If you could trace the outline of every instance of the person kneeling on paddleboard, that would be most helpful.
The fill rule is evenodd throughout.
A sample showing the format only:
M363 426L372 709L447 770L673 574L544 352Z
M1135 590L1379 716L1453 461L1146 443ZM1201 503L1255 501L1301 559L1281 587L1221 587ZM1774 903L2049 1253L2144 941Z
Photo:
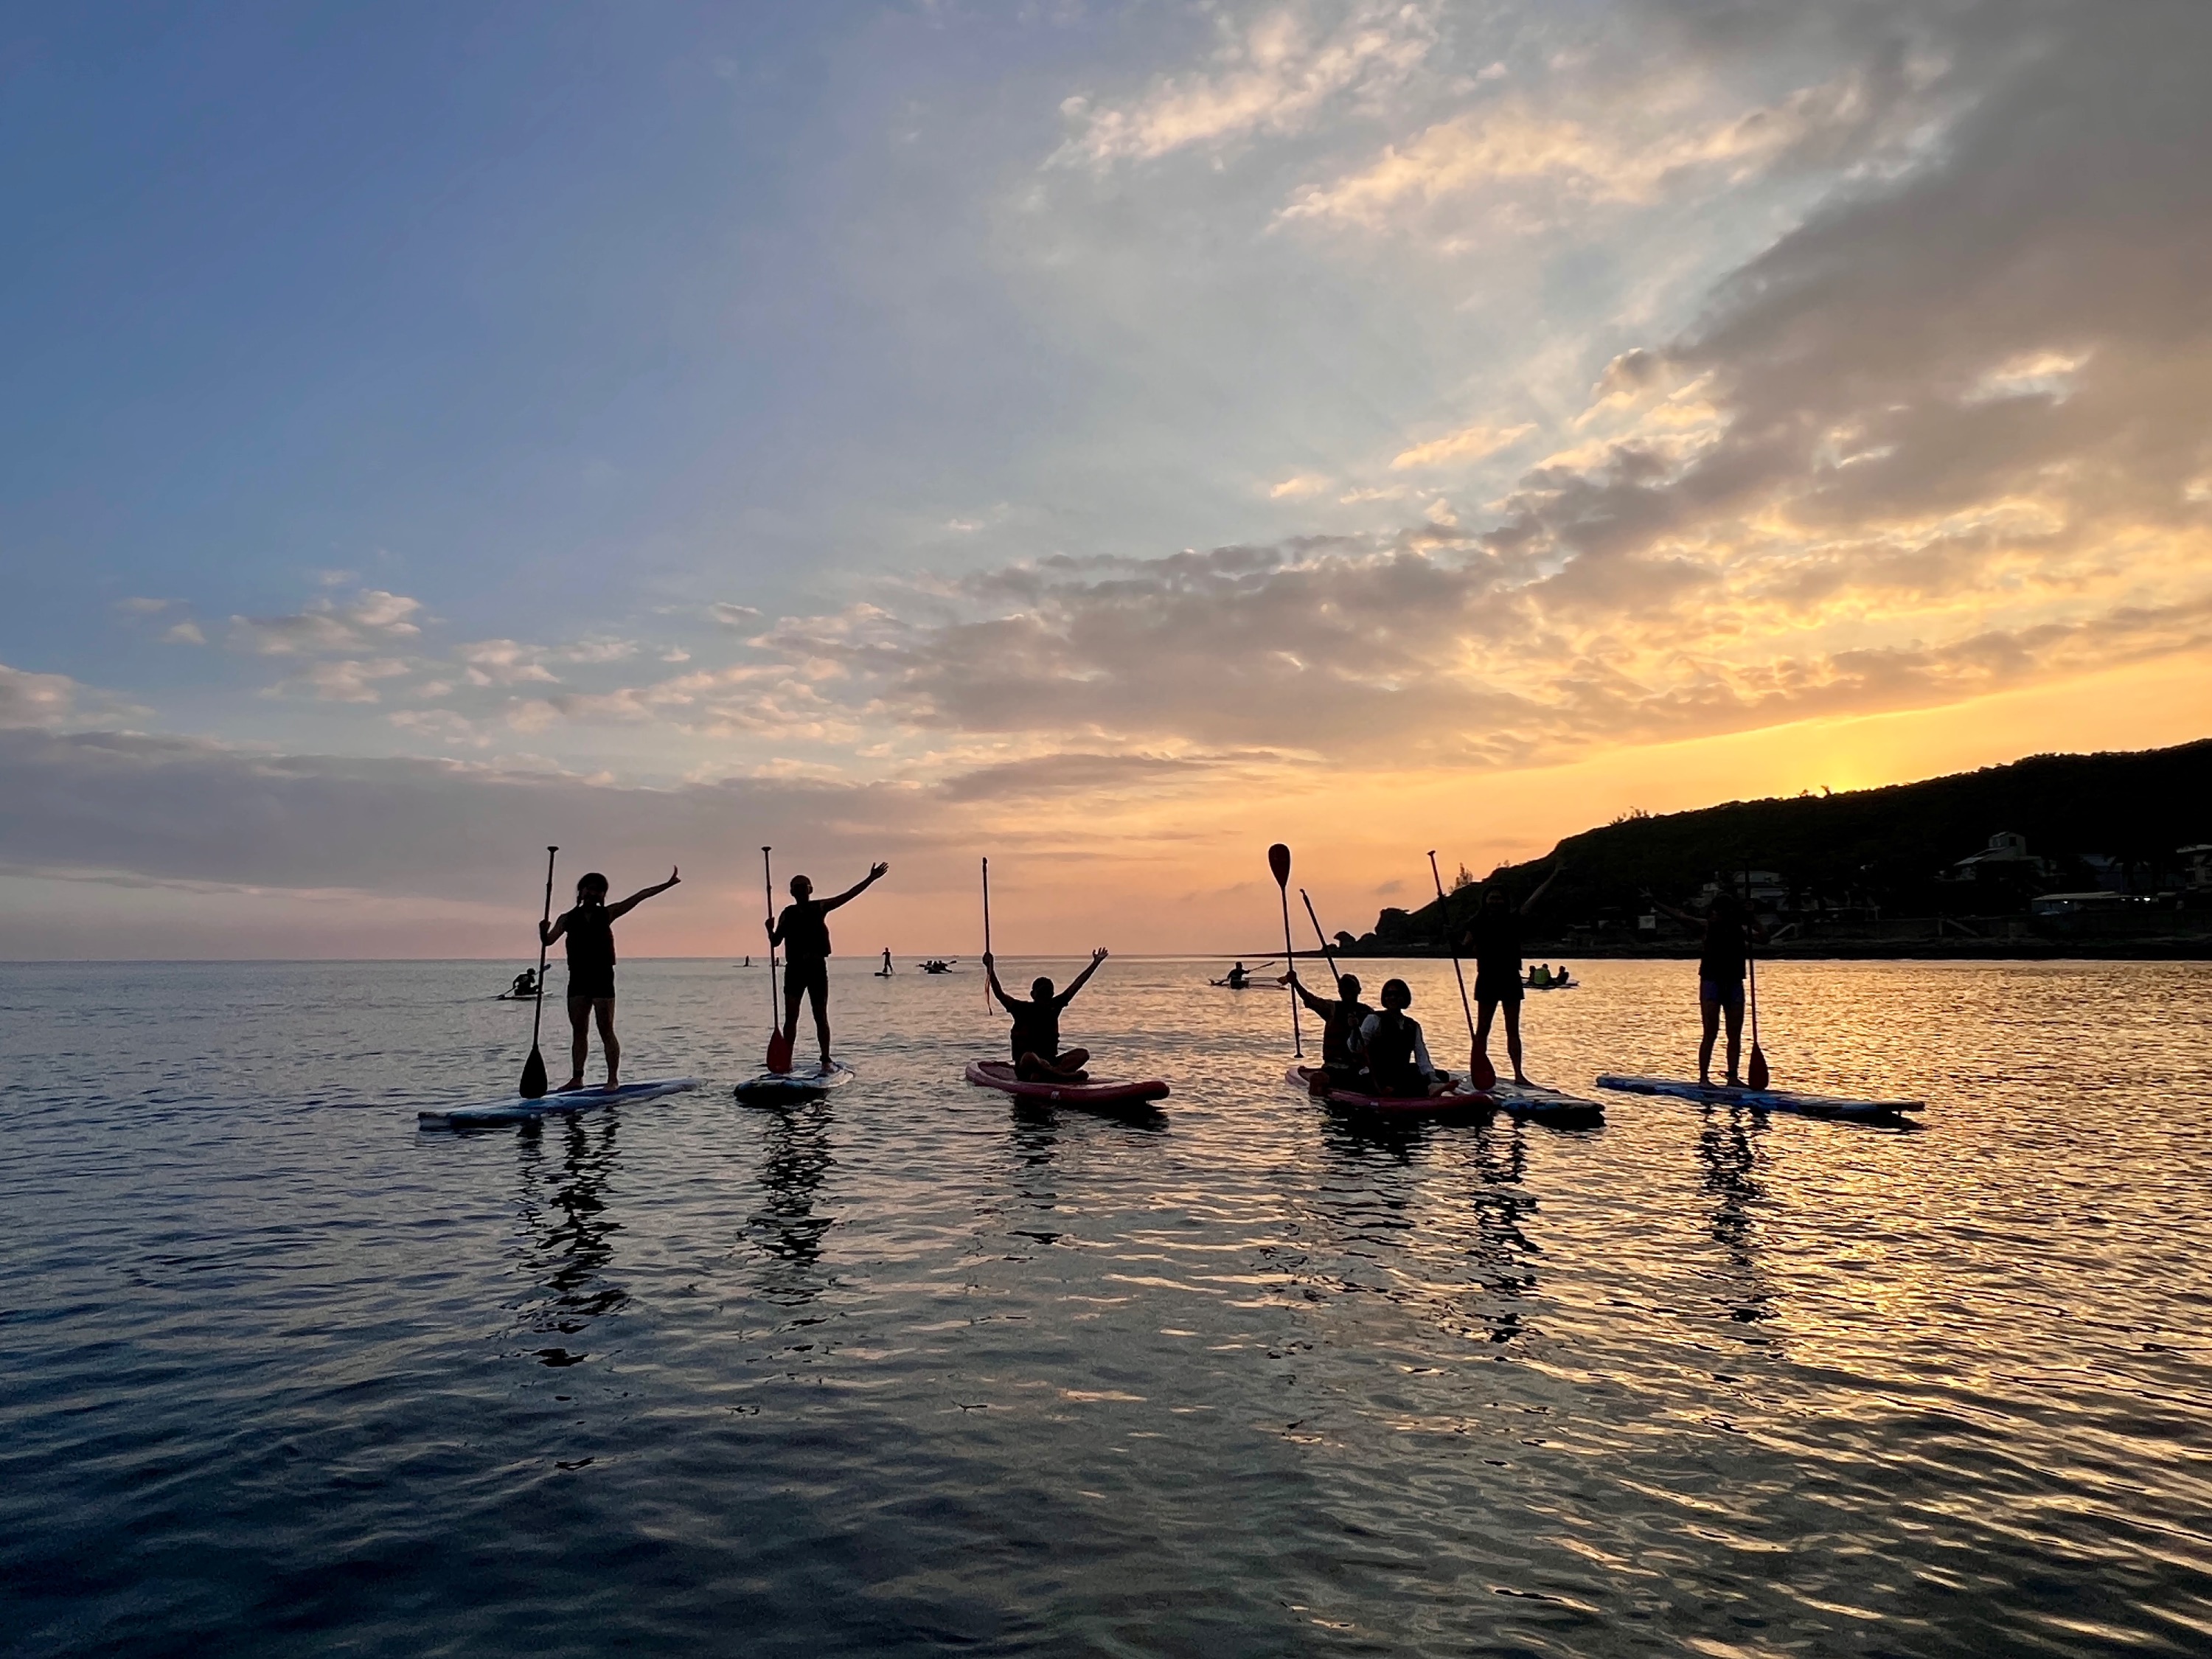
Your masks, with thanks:
M680 875L673 867L667 882L641 890L611 907L605 902L609 884L605 874L589 872L577 884L575 907L540 930L544 944L565 937L568 964L567 1003L573 1031L571 1077L559 1092L580 1090L588 1055L588 1029L595 1014L608 1070L606 1088L617 1089L621 1048L614 1030L616 953L611 925L643 901L679 884Z
M1304 987L1293 969L1285 977L1304 1005L1323 1018L1323 1071L1329 1086L1352 1088L1359 1082L1361 1033L1364 1025L1375 1012L1359 1000L1362 987L1357 977L1347 973L1338 976L1340 1000L1333 1001L1319 998Z
M1109 953L1103 946L1093 951L1091 963L1064 992L1055 993L1053 980L1041 975L1032 982L1030 1000L1015 1000L1006 994L995 975L995 955L987 951L982 957L990 991L1012 1016L1011 1048L1018 1079L1027 1081L1079 1083L1087 1080L1088 1051L1082 1048L1060 1049L1059 1015L1093 975Z
M771 948L781 944L786 951L784 1040L787 1045L795 1040L802 995L811 998L823 1072L832 1070L830 1028L827 1011L828 991L827 961L832 952L825 915L857 897L888 872L888 863L877 862L863 879L842 893L824 900L813 899L811 878L802 874L792 877L788 888L794 902L767 926Z
M1405 1013L1413 1000L1409 986L1395 977L1385 983L1381 993L1382 1012L1369 1016L1360 1027L1361 1053L1366 1069L1365 1086L1378 1096L1413 1098L1445 1092L1452 1086L1452 1078L1435 1069L1419 1024Z

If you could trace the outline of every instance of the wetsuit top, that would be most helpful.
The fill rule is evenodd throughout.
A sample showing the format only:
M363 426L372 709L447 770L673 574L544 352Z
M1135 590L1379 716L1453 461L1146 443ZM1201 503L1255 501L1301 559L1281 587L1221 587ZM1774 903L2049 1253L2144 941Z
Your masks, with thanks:
M566 915L564 938L571 986L611 985L617 958L611 923L604 905L580 905Z
M1399 1011L1386 1010L1369 1016L1361 1027L1363 1050L1368 1069L1377 1079L1386 1081L1414 1072L1425 1078L1435 1072L1419 1023Z
M786 951L787 958L793 963L823 961L832 953L824 908L816 900L796 902L785 908L779 920L776 933Z
M1743 921L1711 915L1706 920L1698 969L1700 980L1723 984L1741 981L1746 976L1747 942Z
M1011 1048L1012 1059L1018 1063L1024 1054L1033 1054L1049 1063L1060 1053L1059 1026L1060 1014L1073 994L1071 990L1043 1001L1013 1000Z
M1511 908L1500 916L1486 908L1478 912L1466 933L1471 953L1476 959L1479 977L1488 981L1520 978L1525 918Z

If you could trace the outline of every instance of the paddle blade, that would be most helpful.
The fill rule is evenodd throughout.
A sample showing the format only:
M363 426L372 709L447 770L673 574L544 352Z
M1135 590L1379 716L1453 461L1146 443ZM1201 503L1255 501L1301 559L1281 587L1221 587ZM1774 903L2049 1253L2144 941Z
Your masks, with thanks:
M1770 1078L1768 1063L1761 1048L1754 1042L1747 1069L1747 1082L1753 1091L1764 1091L1768 1087Z
M1279 885L1286 890L1291 867L1291 855L1289 848L1285 844L1277 843L1269 847L1267 855L1269 866Z
M779 1029L770 1037L766 1050L766 1066L769 1071L777 1073L787 1073L792 1068L793 1041Z
M532 1100L542 1098L548 1091L548 1079L541 1052L537 1045L533 1044L522 1071L518 1093L522 1098Z
M1477 1051L1471 1055L1470 1079L1473 1088L1478 1091L1486 1091L1495 1087L1498 1079L1495 1069L1486 1054Z

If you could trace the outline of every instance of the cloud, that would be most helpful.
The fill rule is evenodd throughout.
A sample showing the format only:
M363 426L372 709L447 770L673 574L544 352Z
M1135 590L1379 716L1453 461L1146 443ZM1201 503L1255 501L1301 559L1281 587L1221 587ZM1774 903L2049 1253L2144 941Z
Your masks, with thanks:
M729 602L714 602L708 609L712 619L725 627L740 629L751 628L761 621L763 613L755 608Z
M269 695L304 694L322 701L351 703L374 703L380 701L373 682L404 677L410 672L408 663L393 659L345 659L317 662L270 688Z
M161 637L165 641L196 645L206 645L206 635L196 621L187 618L173 624L162 633Z
M1393 459L1391 465L1395 471L1435 466L1457 461L1475 461L1501 452L1536 429L1533 424L1525 423L1506 428L1480 422L1446 435L1406 449Z
M1071 97L1061 106L1071 133L1047 165L1105 169L1121 162L1151 161L1192 146L1216 145L1259 134L1282 134L1298 131L1328 106L1342 100L1371 102L1385 99L1411 75L1433 46L1437 32L1427 5L1371 1L1344 6L1292 5L1274 6L1243 27L1224 19L1222 40L1207 70L1160 78L1139 98L1125 105L1097 105L1084 96Z
M1297 474L1285 479L1270 488L1268 494L1271 499L1296 499L1320 494L1329 489L1329 480L1325 477L1316 474Z
M423 609L419 600L380 590L362 590L345 605L323 598L312 602L302 611L285 616L231 618L231 648L267 657L358 651L418 636L422 629L414 619Z
M492 639L462 645L458 651L468 684L478 687L533 683L556 684L558 678L542 665L538 649L508 639Z
M0 728L52 728L68 722L76 712L78 699L86 688L64 675L23 672L0 663Z

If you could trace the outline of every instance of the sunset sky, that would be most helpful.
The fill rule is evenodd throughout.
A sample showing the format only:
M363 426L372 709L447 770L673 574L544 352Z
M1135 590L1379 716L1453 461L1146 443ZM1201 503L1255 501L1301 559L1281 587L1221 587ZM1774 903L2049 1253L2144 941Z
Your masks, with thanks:
M1077 0L21 8L0 17L0 957L526 955L550 841L626 891L683 866L686 885L623 925L626 955L757 949L760 844L835 887L886 857L893 877L836 927L841 951L975 951L976 859L992 857L999 941L1009 950L1241 950L1280 936L1264 847L1284 839L1333 928L1423 896L1426 848L1480 872L1624 811L1915 778L2056 749L2146 748L2212 732L2212 6L1957 0L1498 0L1487 4Z

